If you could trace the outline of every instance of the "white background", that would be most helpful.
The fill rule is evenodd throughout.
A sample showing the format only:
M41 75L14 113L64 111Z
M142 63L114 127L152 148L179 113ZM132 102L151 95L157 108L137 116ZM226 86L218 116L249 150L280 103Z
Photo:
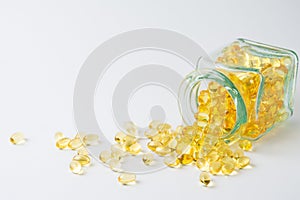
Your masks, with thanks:
M169 169L146 175L138 176L138 184L130 187L123 187L116 181L117 175L97 163L90 167L85 176L76 176L69 172L68 165L73 153L68 151L62 152L55 148L53 136L58 129L70 136L75 134L72 109L73 88L81 65L90 53L101 43L115 35L133 29L151 27L169 29L184 34L197 42L208 51L212 51L238 37L243 37L266 43L284 47L300 52L300 30L298 26L300 19L299 4L296 0L284 1L175 1L81 1L77 0L67 1L58 0L46 1L8 1L0 0L0 89L1 93L0 108L0 150L1 154L0 171L0 199L129 199L158 199L165 198L180 199L184 198L235 199L296 199L299 195L300 176L298 171L300 160L300 147L299 120L300 116L299 89L296 93L295 115L283 126L277 129L258 142L250 155L254 168L245 170L235 176L225 177L213 177L215 184L213 188L203 188L198 181L199 171L191 167L178 170ZM8 141L10 135L16 131L23 131L28 139L27 144L20 146L13 146Z

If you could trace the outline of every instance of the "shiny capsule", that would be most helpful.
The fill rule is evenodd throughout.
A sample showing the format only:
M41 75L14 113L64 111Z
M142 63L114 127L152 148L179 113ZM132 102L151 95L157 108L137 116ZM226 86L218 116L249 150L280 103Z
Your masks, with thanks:
M77 154L80 155L89 155L89 153L85 147L81 146L81 147L77 149Z
M165 159L163 160L165 165L167 165L169 167L174 168L179 167L181 163L180 164L180 160L175 156L173 155L169 155L163 158Z
M123 173L121 174L120 174L118 178L118 182L124 185L134 184L136 181L136 176L135 174Z
M245 151L250 151L252 148L252 142L248 140L240 140L239 143L239 147Z
M122 132L118 132L115 136L115 138L114 138L117 143L122 144L125 140L126 134Z
M183 154L179 160L180 160L181 164L186 165L191 164L193 161L193 157L189 154Z
M203 158L199 158L196 162L196 166L201 170L206 170L207 165L207 161Z
M221 170L222 172L222 174L227 175L229 175L233 172L235 168L235 164L232 162L227 162L225 163L224 163Z
M131 145L127 148L127 152L128 152L133 155L136 155L140 153L141 151L141 145L139 143L135 143Z
M240 157L244 156L244 151L241 149L237 149L234 153L233 157L236 159L240 158Z
M210 162L209 170L211 174L215 175L219 173L222 167L222 163L219 161L215 161L211 163Z
M69 143L71 140L70 138L61 138L63 139L59 139L56 143L56 147L60 149L66 149L67 148Z
M250 160L247 156L243 156L243 157L238 158L236 162L236 166L240 169L241 169L249 165L250 164Z
M204 186L208 186L210 184L211 180L210 176L207 172L203 172L201 173L199 179L201 184L202 183Z
M83 137L83 141L85 145L94 145L98 144L99 140L99 136L95 134L89 134L87 135L86 135Z
M26 141L25 137L23 133L17 132L18 133L13 133L15 134L11 135L10 140L11 143L15 145L24 143Z
M75 138L71 140L70 141L68 145L68 146L71 150L75 150L78 149L83 145L81 139L79 138Z
M77 174L81 174L82 172L82 167L80 163L81 162L75 161L74 160L72 161L71 162L69 166L70 169L72 173Z
M91 161L89 156L87 155L76 155L73 157L73 161L77 161L78 162L83 166L90 164Z
M112 152L108 151L104 150L106 151L102 151L99 156L99 158L103 163L107 163L111 158L111 153Z
M151 165L152 164L154 159L154 155L151 153L147 153L143 155L142 161L143 161L145 165Z

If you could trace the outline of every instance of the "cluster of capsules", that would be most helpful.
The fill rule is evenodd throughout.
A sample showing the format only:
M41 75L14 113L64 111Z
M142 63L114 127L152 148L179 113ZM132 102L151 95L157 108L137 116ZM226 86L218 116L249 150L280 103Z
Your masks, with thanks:
M285 120L290 116L284 105L285 94L287 94L285 91L285 82L288 81L288 69L292 66L292 61L290 57L269 57L261 55L262 54L257 55L251 51L250 51L248 46L242 46L237 42L235 42L223 49L222 54L217 58L217 62L231 67L235 70L217 69L228 77L235 85L243 97L247 111L247 122L243 127L240 132L241 135L246 138L253 139L257 138L278 122ZM236 70L242 67L242 70Z
M87 152L86 146L99 144L99 136L95 134L88 134L83 136L82 134L76 134L74 138L70 138L65 136L62 132L58 132L55 134L56 146L57 148L61 150L69 149L76 152L76 153L72 159L69 166L71 171L75 174L83 174L84 172L84 168L89 166L91 162L91 158L88 151Z
M235 109L233 105L232 98L222 86L215 82L210 82L207 89L201 91L198 100L199 104L197 113L195 113L195 123L191 126L178 126L173 130L170 124L157 121L152 121L149 125L148 129L144 132L144 136L143 141L146 137L148 141L146 147L142 147L139 136L138 138L133 133L137 132L137 128L132 122L128 132L118 132L115 136L115 142L117 143L112 145L110 150L102 151L99 156L101 161L109 165L112 170L117 171L116 169L120 167L122 159L127 156L134 156L142 154L141 158L145 165L151 165L155 159L154 153L158 157L163 157L163 161L166 166L174 168L179 168L185 165L193 165L202 170L200 177L200 182L206 186L210 185L210 174L215 175L229 175L238 170L244 168L250 164L250 158L244 155L244 151L248 151L252 149L252 143L247 140L240 140L239 145L231 146L220 137L222 133L229 132L233 127L235 123ZM120 176L127 176L126 181L119 177L119 181L123 184L127 184L135 182L135 174L123 174Z

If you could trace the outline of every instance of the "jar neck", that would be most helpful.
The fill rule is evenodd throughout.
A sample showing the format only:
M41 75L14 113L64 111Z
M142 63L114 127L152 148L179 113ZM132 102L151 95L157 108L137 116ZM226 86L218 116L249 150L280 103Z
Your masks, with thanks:
M184 123L188 125L192 125L195 120L194 115L198 110L199 103L198 102L198 97L201 90L201 85L203 84L207 85L211 81L216 82L226 89L232 98L235 106L236 112L236 122L232 130L226 135L222 136L224 139L232 137L237 131L241 126L243 124L247 122L247 112L246 108L245 103L240 93L232 81L224 74L214 69L204 69L200 70L198 69L187 75L181 84L179 90L179 99L178 99L180 110Z

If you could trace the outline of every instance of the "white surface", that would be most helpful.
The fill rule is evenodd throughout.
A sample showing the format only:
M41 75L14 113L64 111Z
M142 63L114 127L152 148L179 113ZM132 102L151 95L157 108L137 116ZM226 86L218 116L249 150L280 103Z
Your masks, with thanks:
M104 41L121 32L144 27L154 27L174 30L186 35L200 44L209 51L219 48L223 44L231 41L237 37L243 37L292 49L300 53L300 30L298 26L300 18L299 5L297 1L243 1L164 1L104 1L47 1L8 1L0 0L0 89L1 93L0 116L1 125L0 134L0 150L1 154L0 175L0 199L105 199L147 199L174 198L247 199L296 199L299 193L300 176L298 172L300 161L300 137L299 130L300 106L298 100L300 96L297 89L296 98L295 115L282 127L273 132L255 145L255 150L250 155L255 168L244 170L236 176L224 177L214 177L215 187L206 189L198 184L199 170L189 167L179 170L169 169L138 177L139 183L132 187L121 187L116 180L117 175L100 165L96 164L90 168L85 176L74 176L67 168L73 152L61 152L54 147L53 135L55 131L60 130L71 136L76 131L73 123L72 108L73 87L80 67L91 51ZM8 141L9 135L18 130L24 132L29 140L24 146L13 146Z

